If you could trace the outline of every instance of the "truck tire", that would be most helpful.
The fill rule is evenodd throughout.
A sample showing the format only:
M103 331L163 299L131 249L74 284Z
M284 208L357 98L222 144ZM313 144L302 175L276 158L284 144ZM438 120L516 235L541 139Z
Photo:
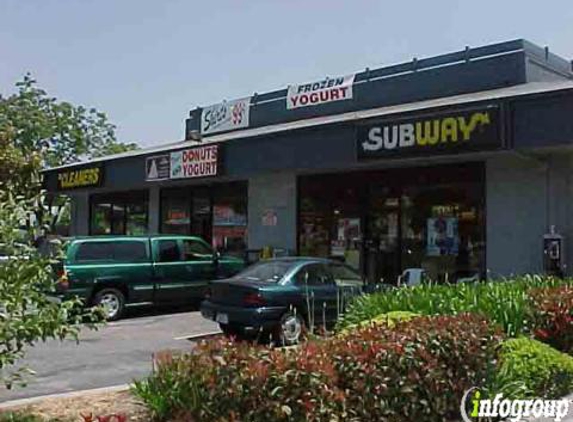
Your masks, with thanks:
M116 321L122 317L125 307L125 295L119 290L115 288L104 288L96 293L93 303L97 306L102 306L104 309L106 321Z

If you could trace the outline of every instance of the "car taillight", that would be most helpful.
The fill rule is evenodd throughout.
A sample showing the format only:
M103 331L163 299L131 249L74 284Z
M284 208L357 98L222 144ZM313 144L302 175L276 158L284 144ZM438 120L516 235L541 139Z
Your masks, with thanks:
M67 272L65 269L63 269L58 271L57 275L58 279L57 283L60 288L63 289L68 289L70 285L70 284Z
M265 301L263 296L259 293L247 293L243 298L243 302L245 305L252 306L260 306L265 305Z

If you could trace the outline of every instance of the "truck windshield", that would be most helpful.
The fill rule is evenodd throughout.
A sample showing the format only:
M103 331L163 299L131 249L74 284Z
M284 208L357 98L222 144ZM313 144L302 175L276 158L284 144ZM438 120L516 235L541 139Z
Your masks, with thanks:
M264 262L258 263L242 271L232 278L237 278L274 283L279 282L289 270L292 266L292 263L286 262L273 262Z

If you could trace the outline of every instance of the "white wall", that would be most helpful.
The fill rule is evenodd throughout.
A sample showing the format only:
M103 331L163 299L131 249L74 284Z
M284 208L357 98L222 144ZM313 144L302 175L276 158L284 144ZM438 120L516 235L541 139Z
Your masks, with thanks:
M526 155L513 154L489 159L486 164L487 202L487 251L486 266L494 275L501 274L505 275L529 273L539 273L543 271L543 235L548 232L550 226L555 225L557 232L565 236L566 242L566 266L571 268L573 254L570 246L573 235L571 214L573 193L570 181L572 168L569 154L556 154L544 157L533 157Z

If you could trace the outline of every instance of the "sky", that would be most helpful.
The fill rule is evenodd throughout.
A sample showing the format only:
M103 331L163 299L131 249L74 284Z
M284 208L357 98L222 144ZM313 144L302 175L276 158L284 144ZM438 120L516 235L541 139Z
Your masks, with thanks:
M190 110L196 107L286 87L290 83L299 83L407 61L463 49L466 45L476 46L523 37L569 59L573 59L573 2L569 0L481 0L477 1L429 0L374 1L362 0L87 0L0 0L0 92L5 95L14 91L14 83L29 71L43 88L57 98L104 111L117 127L118 139L146 146L183 140L184 122Z

